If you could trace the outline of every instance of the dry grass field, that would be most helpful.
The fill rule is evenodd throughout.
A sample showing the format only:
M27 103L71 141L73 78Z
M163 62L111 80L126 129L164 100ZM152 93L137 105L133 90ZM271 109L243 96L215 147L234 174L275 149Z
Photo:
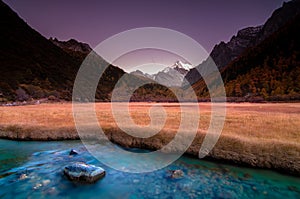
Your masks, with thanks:
M277 169L299 175L300 171L300 103L277 103L255 104L246 103L236 104L227 103L226 108L226 118L223 130L220 138L213 150L209 155L211 158L244 164L252 166ZM43 140L78 139L74 124L72 109L72 104L45 104L25 106L5 107L0 107L0 136L3 138L33 140ZM162 130L153 138L141 139L137 139L133 142L133 137L125 135L118 127L112 115L110 103L97 103L95 107L99 123L110 139L122 145L132 147L145 147L153 149L160 148L171 140L176 133L180 123L180 118L181 114L179 104L173 103L160 104L165 108L166 115L166 121ZM192 145L186 153L197 155L211 118L211 107L210 103L199 103L200 115L198 133ZM149 125L150 121L149 112L150 108L156 104L150 103L130 103L130 113L134 122L141 127ZM195 114L194 108L187 109L188 114ZM187 108L190 104L184 104Z

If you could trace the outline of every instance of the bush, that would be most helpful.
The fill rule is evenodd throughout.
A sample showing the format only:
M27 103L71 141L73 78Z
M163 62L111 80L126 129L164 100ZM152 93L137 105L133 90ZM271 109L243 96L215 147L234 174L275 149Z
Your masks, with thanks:
M52 95L51 94L48 98L49 101L57 101L57 97L56 97Z
M21 89L23 88L18 88L16 91L16 99L19 101L24 101L28 100L29 97L25 90Z

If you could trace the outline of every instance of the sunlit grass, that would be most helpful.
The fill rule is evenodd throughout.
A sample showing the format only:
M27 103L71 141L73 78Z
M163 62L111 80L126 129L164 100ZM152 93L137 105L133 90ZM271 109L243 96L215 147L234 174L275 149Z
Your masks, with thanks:
M291 165L295 165L299 168L300 148L300 103L290 103L251 104L245 103L243 104L227 104L225 124L220 138L210 156L217 158L238 160L249 164L253 161L267 160L270 164L279 165L283 162L289 161ZM25 139L78 139L78 135L75 128L72 110L72 104L41 104L41 105L10 107L0 107L0 129L2 137ZM178 104L166 103L167 104L160 104L164 106L166 114L166 121L162 129L153 129L160 132L152 138L144 140L145 146L152 148L159 148L173 139L180 125L182 113ZM122 132L114 120L110 103L96 103L96 113L102 128L106 133L110 134L110 138L119 143L131 146L133 142L126 143L130 138ZM191 147L189 148L188 153L196 155L199 150L205 134L208 128L211 117L211 107L209 103L199 103L200 116L198 133ZM156 104L150 103L130 103L130 115L135 124L142 128L147 126L151 123L151 119L149 115L150 108ZM186 110L191 118L196 113L193 108ZM121 124L134 131L137 126L131 126L121 121ZM122 117L126 117L126 113L117 111ZM164 118L155 118L162 122ZM90 125L88 121L84 124L88 127ZM184 132L189 133L188 127ZM224 158L224 154L231 154ZM143 134L145 132L141 131L139 133ZM162 117L158 115L155 117Z
M300 104L296 103L292 104L282 104L227 104L227 110L226 119L222 135L237 137L247 140L252 140L256 139L295 143L300 143ZM17 127L23 129L31 129L35 131L45 130L58 131L62 128L64 129L75 130L71 104L41 104L41 105L10 107L0 107L0 128L4 130L10 127ZM130 115L135 124L142 127L150 124L151 119L149 115L149 110L153 104L149 103L132 103L130 106ZM175 104L163 104L167 115L164 129L176 132L180 123L180 107ZM117 127L111 111L111 105L108 103L98 103L96 106L96 112L101 126L106 127ZM206 131L208 127L211 116L210 107L210 103L199 103L200 110L199 131ZM126 113L119 113L127 117ZM192 110L189 114L195 114Z

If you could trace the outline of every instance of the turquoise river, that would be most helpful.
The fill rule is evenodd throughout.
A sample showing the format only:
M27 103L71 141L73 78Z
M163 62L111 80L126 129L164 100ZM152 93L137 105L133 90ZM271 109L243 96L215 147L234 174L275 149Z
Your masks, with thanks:
M167 167L150 173L138 174L127 173L115 170L104 165L92 156L85 148L80 141L57 141L46 142L0 140L0 198L74 198L148 198L240 198L244 199L249 198L284 198L289 199L296 198L300 198L300 178L280 174L273 171L246 168L200 160L193 158L184 156L179 159ZM70 182L63 174L63 168L68 164L80 161L103 167L106 171L105 177L93 184L82 184ZM180 179L174 179L170 178L170 170L181 169L184 173L184 177ZM80 154L75 156L69 156L70 149L76 149ZM146 152L145 150L131 149L136 152Z

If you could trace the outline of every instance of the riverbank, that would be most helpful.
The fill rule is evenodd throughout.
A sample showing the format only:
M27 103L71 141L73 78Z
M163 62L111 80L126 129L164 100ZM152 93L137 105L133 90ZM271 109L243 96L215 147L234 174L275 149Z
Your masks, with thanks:
M300 136L299 132L300 122L300 104L296 103L290 104L286 103L274 104L227 104L227 114L225 124L220 138L214 148L209 154L207 158L220 161L259 168L267 168L294 175L300 176ZM41 104L39 105L17 107L0 107L0 138L19 140L58 140L79 139L74 123L72 115L72 108L71 104ZM167 119L164 127L159 133L148 139L136 138L126 134L119 129L114 120L111 111L111 105L108 103L96 103L96 109L97 115L102 128L109 139L114 142L126 147L133 147L150 149L154 150L162 148L165 144L171 141L176 133L180 122L180 108L178 104L169 103L163 104L167 114ZM199 105L201 114L198 132L192 144L186 152L186 154L197 156L206 131L209 125L211 110L210 103L200 103ZM150 123L150 119L148 114L149 110L153 104L149 103L130 103L130 110L132 118L137 124L142 126ZM85 136L93 136L88 131ZM191 110L190 114L193 114L193 110Z

